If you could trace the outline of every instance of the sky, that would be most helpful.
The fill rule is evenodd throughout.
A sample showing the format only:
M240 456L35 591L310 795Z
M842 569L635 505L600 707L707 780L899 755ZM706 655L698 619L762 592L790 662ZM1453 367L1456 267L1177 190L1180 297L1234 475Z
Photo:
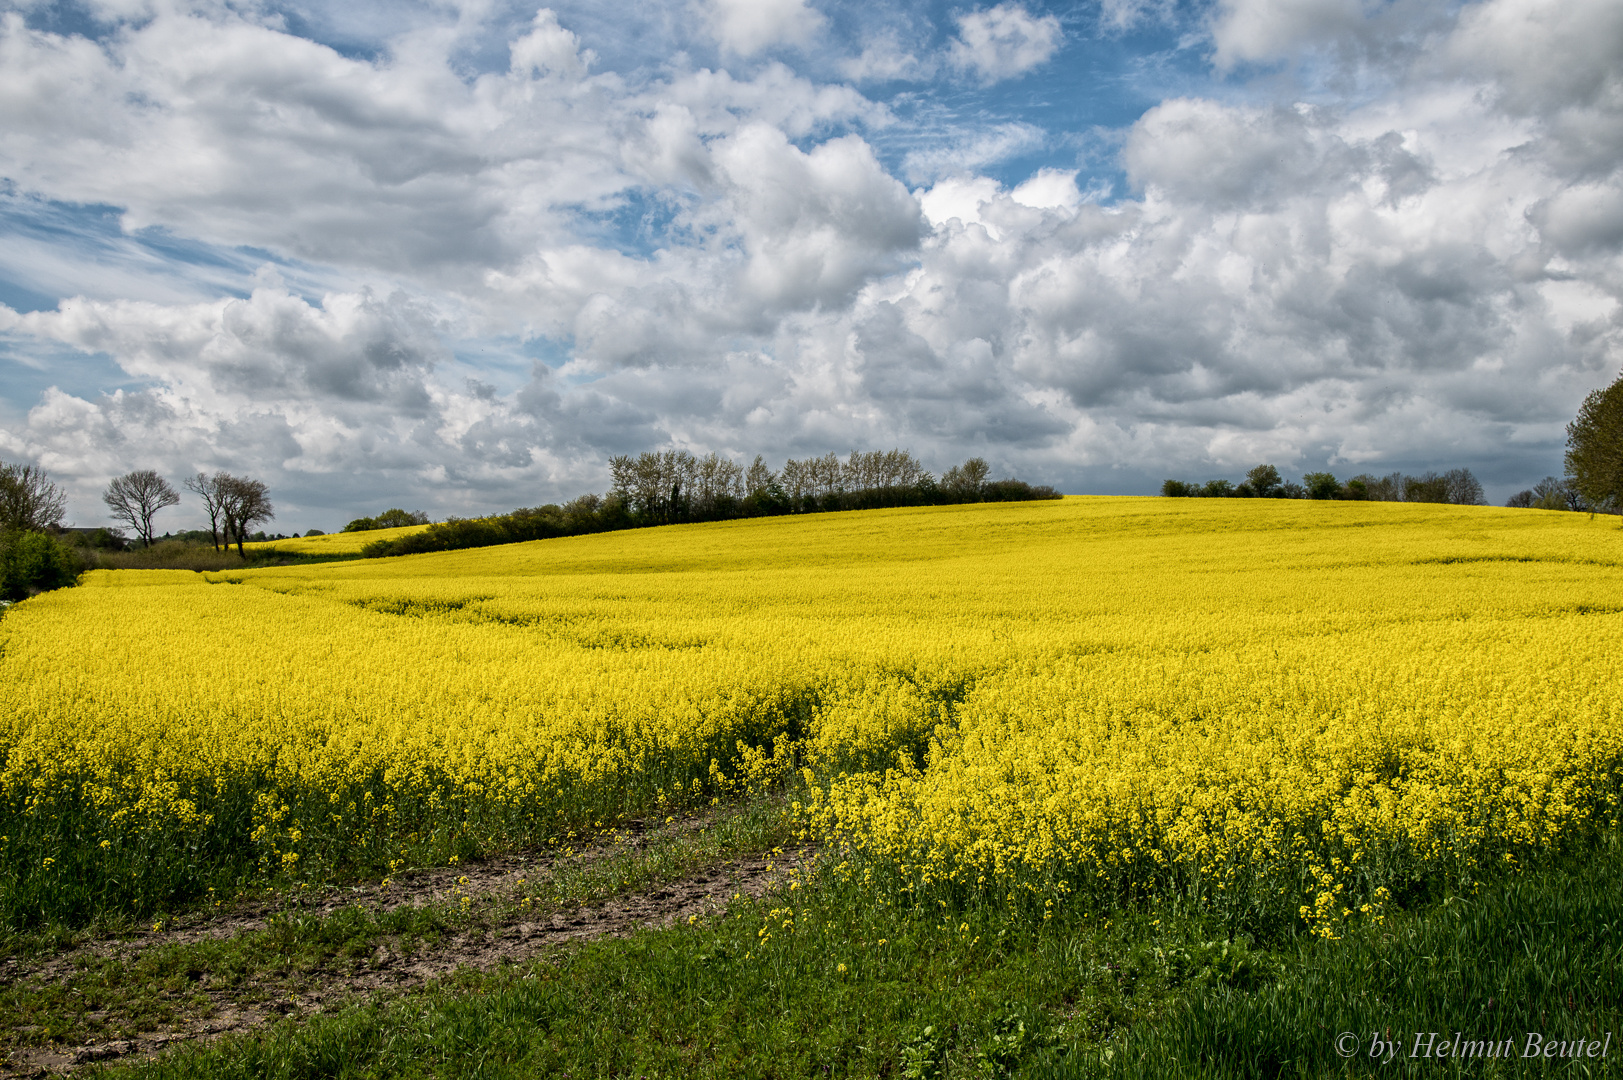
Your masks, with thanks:
M331 529L390 506L467 517L607 490L610 456L673 448L749 461L904 447L937 472L975 455L1006 475L1080 494L1155 494L1163 479L1235 478L1266 461L1288 476L1472 468L1496 503L1561 468L1565 423L1623 368L1623 10L1617 0L1104 0L983 4L886 0L571 0L542 8L500 0L229 2L209 0L0 1L0 460L38 464L68 492L71 524L108 523L99 495L113 475L150 467L172 479L223 469L268 483L281 530ZM191 498L156 519L160 531L203 521Z

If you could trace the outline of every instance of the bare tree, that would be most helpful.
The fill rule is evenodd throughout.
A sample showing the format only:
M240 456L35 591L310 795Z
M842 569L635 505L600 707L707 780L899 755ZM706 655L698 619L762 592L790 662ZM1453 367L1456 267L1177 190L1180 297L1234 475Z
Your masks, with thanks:
M744 476L744 488L749 496L758 496L765 492L778 478L765 464L762 456L758 454Z
M610 462L614 485L613 493L622 499L644 523L663 524L685 519L692 501L691 496L699 474L700 463L688 450L640 453L636 459L625 456L614 457Z
M844 493L844 481L842 465L837 454L830 452L820 458L816 458L804 463L808 470L814 493L825 498Z
M214 547L217 552L221 546L221 528L224 522L224 503L221 491L221 482L229 476L223 472L218 472L211 477L201 472L183 482L185 487L196 494L203 500L210 522L210 529Z
M1429 470L1417 476L1407 475L1402 476L1402 500L1409 502L1440 503L1449 503L1447 481L1445 477Z
M252 525L273 519L274 513L266 485L259 481L230 475L223 472L216 474L217 491L221 500L221 516L224 522L227 545L234 539L240 556L246 557L243 546L248 531Z
M135 470L113 479L102 497L114 518L127 524L136 532L144 546L150 547L152 543L152 518L158 510L179 504L179 495L169 483L154 470Z
M0 530L39 531L60 522L66 507L66 496L38 467L0 463Z
M989 473L989 465L980 457L973 457L960 466L954 466L943 475L941 487L963 501L974 501L979 499L984 484Z
M706 457L697 460L690 494L692 512L701 516L712 515L744 498L744 469L734 462L711 451Z
M800 510L803 498L812 492L813 483L809 463L791 458L787 460L780 475L780 485L793 502L795 510Z
M1443 476L1447 502L1460 505L1484 505L1486 501L1484 491L1481 484L1468 468L1457 468L1447 472Z
M1371 474L1360 474L1348 482L1349 487L1355 484L1362 484L1364 489L1363 498L1369 501L1403 501L1403 475L1395 472L1386 476L1378 477Z

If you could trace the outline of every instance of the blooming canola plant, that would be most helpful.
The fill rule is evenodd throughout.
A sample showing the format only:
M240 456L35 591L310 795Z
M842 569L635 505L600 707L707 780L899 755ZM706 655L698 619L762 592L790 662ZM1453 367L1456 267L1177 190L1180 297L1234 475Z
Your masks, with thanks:
M83 586L27 600L0 620L0 919L14 924L173 904L225 878L351 873L532 843L634 816L727 801L752 788L785 787L832 869L892 895L1001 906L1015 919L1040 919L1058 906L1178 897L1246 917L1300 918L1326 936L1439 874L1463 883L1555 854L1616 826L1623 750L1623 540L1609 521L1565 513L1417 504L1074 498L1049 502L910 508L667 527L401 558L224 572L95 571Z

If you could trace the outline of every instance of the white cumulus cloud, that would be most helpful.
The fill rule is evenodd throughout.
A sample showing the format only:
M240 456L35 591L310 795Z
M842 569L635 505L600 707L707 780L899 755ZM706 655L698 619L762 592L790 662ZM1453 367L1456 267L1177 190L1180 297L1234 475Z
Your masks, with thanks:
M989 9L973 11L957 17L959 33L950 50L950 60L959 68L971 72L988 84L1021 75L1046 63L1059 48L1064 33L1058 18L1052 15L1033 16L1023 5L1006 2Z
M713 33L724 47L742 56L751 56L776 45L806 45L824 25L825 18L802 0L709 0L708 16Z

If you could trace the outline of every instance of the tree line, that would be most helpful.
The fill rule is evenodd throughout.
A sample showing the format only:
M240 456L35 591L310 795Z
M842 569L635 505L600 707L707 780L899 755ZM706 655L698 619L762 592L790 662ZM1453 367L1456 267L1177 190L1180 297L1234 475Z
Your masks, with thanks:
M0 463L0 600L11 602L43 591L72 584L96 560L85 548L123 549L127 544L121 529L65 530L60 523L66 508L66 495L38 466ZM252 527L275 516L265 483L221 471L211 475L200 473L183 481L183 486L201 497L210 522L209 533L216 553L236 544L239 557L246 557L243 548ZM143 468L112 479L102 496L112 517L134 531L134 541L144 547L152 547L154 515L181 502L174 486L155 471Z
M274 519L274 508L264 482L219 471L211 475L200 472L183 480L183 486L201 498L209 521L209 533L216 551L235 545L241 556L252 526ZM128 525L144 548L153 545L153 518L157 511L180 504L179 494L168 481L152 469L134 471L112 480L102 496L113 518Z
M909 451L898 450L853 452L844 460L833 454L802 460L789 459L781 471L772 471L758 454L748 468L713 452L701 458L682 450L616 456L610 462L612 488L607 495L587 494L561 505L551 504L475 519L453 519L403 537L377 541L363 548L363 555L373 557L458 549L658 525L841 510L1061 498L1055 489L1014 479L992 480L987 462L977 456L935 478Z
M686 451L653 452L611 459L611 492L478 519L451 519L406 537L369 543L362 553L371 556L471 547L670 523L878 507L1059 498L1056 490L1011 479L990 481L987 463L977 456L935 478L909 451L895 450L788 460L776 473L758 455L748 468L714 453L699 458ZM118 530L78 530L78 545L65 543L61 523L67 497L38 466L0 462L0 601L8 602L74 582L89 562L79 547L86 544L122 545ZM1507 506L1612 513L1623 512L1623 378L1589 394L1567 430L1564 478L1551 476L1509 498ZM1200 485L1168 479L1161 488L1165 496L1336 499L1482 504L1483 488L1468 469L1380 476L1362 473L1342 483L1331 472L1307 472L1299 483L1285 481L1274 465L1255 466L1238 485L1220 478ZM203 500L215 553L235 546L241 559L252 527L275 518L266 484L220 471L188 477L181 485ZM137 470L113 479L102 496L114 518L130 526L142 546L153 545L153 516L179 503L179 492L154 470ZM394 509L350 521L346 532L428 523L425 514Z
M1199 485L1169 479L1163 483L1161 494L1170 497L1221 497L1424 502L1480 506L1486 502L1482 486L1469 469L1459 468L1442 473L1428 472L1415 476L1395 472L1385 476L1360 474L1343 483L1329 472L1305 473L1300 483L1285 481L1276 466L1263 463L1250 470L1237 486L1221 478Z
M397 528L428 524L430 520L427 514L420 511L410 512L396 508L391 508L373 517L363 517L352 520L344 526L342 532L358 532ZM322 535L319 531L313 531L309 535Z
M1574 420L1566 426L1565 478L1550 476L1508 498L1505 506L1611 514L1623 513L1623 379L1622 375L1611 384L1588 394ZM1221 478L1199 485L1168 478L1160 491L1167 497L1253 497L1395 501L1480 505L1485 503L1483 488L1469 469L1461 468L1412 476L1396 472L1382 477L1363 473L1343 483L1328 471L1304 474L1301 483L1285 482L1275 466L1265 464L1254 467L1238 485Z

